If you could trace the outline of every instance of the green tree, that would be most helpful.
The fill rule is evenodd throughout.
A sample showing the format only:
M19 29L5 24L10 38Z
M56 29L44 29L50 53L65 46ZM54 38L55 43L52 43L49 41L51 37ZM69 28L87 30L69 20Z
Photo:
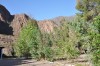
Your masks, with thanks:
M56 27L58 28L54 30L56 30L55 35L55 39L54 39L56 43L56 44L55 48L56 46L55 53L56 51L56 56L58 59L61 58L69 59L72 58L77 57L78 53L77 49L75 47L75 41L73 40L75 38L73 30L71 28L68 22L64 21L63 23L62 21L62 25L58 27ZM73 37L74 37L74 38L73 38Z
M89 35L91 39L90 42L91 51L90 52L92 57L91 57L93 65L94 66L99 66L100 64L100 16L98 16L95 18L94 19L90 27Z
M81 13L77 15L79 15L84 18L84 19L88 21L93 20L94 17L100 14L100 0L77 0L77 4L76 7L80 12Z
M71 25L74 30L75 34L77 39L75 43L76 43L76 45L78 48L81 54L82 53L87 53L87 52L89 49L89 38L88 34L89 28L89 23L88 22L84 22L86 21L82 18L77 17L72 23L71 21Z
M41 53L41 58L45 59L46 60L53 61L54 53L53 48L52 50L53 44L53 43L52 39L53 41L52 34L50 34L42 32L41 34L42 34L41 38L42 36L42 44L41 51L40 55Z
M41 40L40 39L40 33L36 23L36 21L29 21L27 25L28 26L23 27L20 33L18 40L15 45L15 51L17 56L22 57L27 57L31 56L35 58L36 57L38 56L39 45Z

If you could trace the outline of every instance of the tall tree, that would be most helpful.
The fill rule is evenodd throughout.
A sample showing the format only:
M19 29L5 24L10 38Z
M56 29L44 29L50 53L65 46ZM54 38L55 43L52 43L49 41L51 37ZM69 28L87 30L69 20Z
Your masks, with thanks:
M29 21L27 25L28 26L23 27L21 31L18 39L15 45L15 51L17 56L22 57L29 57L31 55L33 57L37 57L38 55L39 46L40 42L40 33L38 28L37 27L36 21Z
M77 8L80 12L80 14L78 14L86 20L86 21L90 21L91 20L96 16L100 14L100 0L77 0L76 10Z
M92 26L91 24L89 33L90 37L90 41L91 53L92 57L91 55L92 59L91 57L93 65L94 66L100 66L100 16L98 16L94 19L93 20L92 24L91 22Z

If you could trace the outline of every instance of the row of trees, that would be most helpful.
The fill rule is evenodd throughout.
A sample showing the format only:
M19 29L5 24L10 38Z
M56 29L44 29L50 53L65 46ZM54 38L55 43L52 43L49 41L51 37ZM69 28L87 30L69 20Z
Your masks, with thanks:
M43 32L41 33L38 27L35 22L30 21L27 26L22 28L20 35L16 44L15 45L15 51L17 56L20 57L30 57L40 60L40 59L44 59L52 61L58 59L66 59L73 58L77 57L79 53L78 54L77 48L76 50L74 43L75 45L75 40L73 40L73 37L75 37L72 32L73 32L69 26L68 22L66 22L64 21L61 26L60 26L57 28L55 28L55 32L51 33L48 33L50 34L44 32L43 34ZM72 35L74 36L71 36Z
M15 51L17 56L20 57L30 57L35 58L40 60L41 59L51 60L52 61L56 59L68 59L77 57L80 53L88 53L88 54L90 58L88 59L92 62L93 66L99 66L100 64L100 1L98 0L78 0L76 8L81 12L77 15L76 19L71 22L65 21L67 20L62 20L61 25L56 28L54 28L54 32L52 33L46 33L40 32L40 31L36 23L36 21L29 21L27 26L25 27L23 27L17 42L15 45Z
M100 59L100 40L99 42L100 38L100 16L97 16L97 17L93 19L93 21L89 23L90 22L84 22L86 21L82 18L77 17L74 21L70 22L66 22L66 20L63 20L61 26L58 27L53 30L56 30L52 33L48 33L50 34L44 32L43 34L43 32L41 33L36 23L36 21L32 22L33 21L29 21L27 26L25 27L23 27L17 42L15 45L15 51L17 56L20 57L28 57L26 58L30 57L40 60L40 59L44 59L52 61L56 59L68 59L77 57L81 52L82 54L84 50L84 53L87 53L90 55L90 61L92 58L92 61L95 66L99 66L100 61L99 57ZM81 46L78 46L79 45ZM86 49L86 52L85 51Z

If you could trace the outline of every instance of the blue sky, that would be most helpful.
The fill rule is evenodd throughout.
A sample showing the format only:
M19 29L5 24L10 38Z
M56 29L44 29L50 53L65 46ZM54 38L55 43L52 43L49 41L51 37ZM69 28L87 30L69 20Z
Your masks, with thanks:
M78 13L77 12L76 8L75 10L76 0L0 0L0 4L4 5L10 12L12 14L18 14L25 13L32 17L33 18L37 19L38 20L50 19L58 16L72 16L76 14L74 13Z

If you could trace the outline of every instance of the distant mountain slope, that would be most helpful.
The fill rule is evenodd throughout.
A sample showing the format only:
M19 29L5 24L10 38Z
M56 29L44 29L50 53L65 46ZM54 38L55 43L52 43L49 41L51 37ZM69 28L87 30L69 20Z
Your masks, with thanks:
M54 29L54 27L56 27L60 26L63 21L68 22L69 22L75 19L75 16L69 16L71 17L63 16L58 16L60 17L56 17L52 19L44 20L38 21L39 28L40 28L42 32L47 32L48 33L53 31Z

